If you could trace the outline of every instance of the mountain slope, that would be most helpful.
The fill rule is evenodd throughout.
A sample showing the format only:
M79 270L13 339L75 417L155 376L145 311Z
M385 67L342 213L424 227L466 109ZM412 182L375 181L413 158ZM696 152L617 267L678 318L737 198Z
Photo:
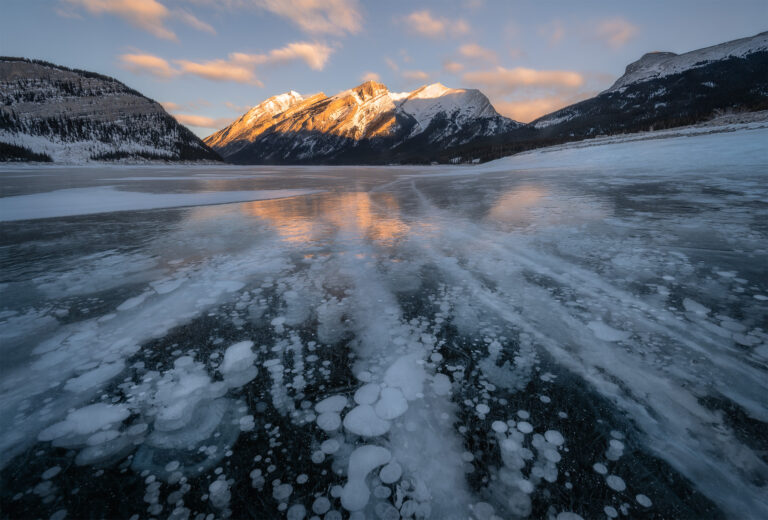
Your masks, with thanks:
M594 98L575 104L538 119L530 124L545 137L583 137L674 126L696 123L722 110L758 110L768 108L768 32L679 55L672 53L652 53L644 55L641 59L627 66L625 74L616 81L614 85Z
M757 35L678 55L671 53L649 53L627 67L625 73L610 88L594 97L556 111L520 127L441 152L437 160L441 162L458 161L463 162L491 160L531 149L601 136L657 130L701 123L730 112L754 112L768 109L768 31Z
M15 58L0 57L0 144L0 160L24 160L26 155L18 150L27 150L26 159L42 154L56 162L77 163L95 160L133 159L184 160L207 160L220 161L220 157L185 127L181 125L157 103L112 78L87 71L74 70L44 62Z
M450 89L440 84L427 85L410 93L392 93L381 83L370 81L330 97L320 93L305 98L297 93L291 92L270 98L252 109L228 127L206 138L205 142L229 161L237 163L350 163L423 162L430 159L434 151L514 128L520 124L499 115L484 95L476 90Z

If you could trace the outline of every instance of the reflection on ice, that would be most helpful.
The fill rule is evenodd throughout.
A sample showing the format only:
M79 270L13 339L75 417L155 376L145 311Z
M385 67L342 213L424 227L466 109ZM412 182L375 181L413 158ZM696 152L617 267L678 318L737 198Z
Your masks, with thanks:
M329 234L344 234L353 240L369 239L379 242L390 242L407 233L409 228L400 218L400 210L398 201L391 193L342 192L314 197L297 197L284 201L275 201L271 203L250 203L242 205L243 210L249 215L265 220L286 240L292 242L305 243L328 238Z
M561 156L520 157L526 171L499 171L499 164L444 176L419 176L378 170L366 186L277 200L163 211L135 222L130 215L105 216L101 223L113 231L93 235L90 221L59 219L47 225L71 232L79 242L68 249L41 227L34 238L8 224L10 258L2 259L7 275L0 289L0 348L7 360L0 381L0 452L2 508L9 516L204 517L469 518L761 518L768 514L766 448L767 277L765 168L738 167L739 148L752 149L754 135L746 133L695 176L682 159L710 146L710 135L676 143L641 143L650 170L625 170L608 159L621 144L578 151L595 155L576 177L557 169ZM99 246L111 233L132 238L120 246ZM664 168L668 180L661 186L654 177ZM319 184L325 171L318 168L311 181Z

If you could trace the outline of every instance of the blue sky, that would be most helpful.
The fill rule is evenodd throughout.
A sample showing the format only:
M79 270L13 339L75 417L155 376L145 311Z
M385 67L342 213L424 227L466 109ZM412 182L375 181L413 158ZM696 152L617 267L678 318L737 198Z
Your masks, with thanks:
M477 0L433 1L271 0L4 0L0 22L0 54L36 58L111 75L158 101L201 136L208 135L265 98L293 89L305 94L321 91L331 95L360 83L365 79L378 79L394 91L411 90L423 84L439 81L450 87L477 87L487 94L499 112L524 122L606 89L623 71L625 66L651 50L683 52L768 30L768 0L717 1L695 0L628 2L619 1Z

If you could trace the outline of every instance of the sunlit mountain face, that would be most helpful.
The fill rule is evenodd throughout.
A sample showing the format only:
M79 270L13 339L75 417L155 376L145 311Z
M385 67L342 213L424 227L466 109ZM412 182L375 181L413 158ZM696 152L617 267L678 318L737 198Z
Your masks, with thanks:
M520 124L499 115L486 97L477 90L448 88L438 83L424 86L411 92L392 93L381 83L370 81L329 98L322 93L305 97L293 91L270 98L250 110L235 122L205 139L206 143L232 162L296 163L312 161L335 161L380 162L394 156L392 150L403 149L419 145L428 147L455 146L469 143L479 138L504 132Z

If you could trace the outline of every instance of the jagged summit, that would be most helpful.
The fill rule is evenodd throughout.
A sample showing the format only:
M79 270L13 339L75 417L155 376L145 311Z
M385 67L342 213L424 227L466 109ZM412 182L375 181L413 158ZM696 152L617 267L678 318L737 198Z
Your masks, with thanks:
M482 136L488 136L519 125L499 115L484 94L474 89L453 89L439 83L425 85L411 92L393 93L383 84L375 81L368 81L330 97L320 94L305 98L293 91L270 98L250 110L234 123L205 139L206 143L234 162L299 162L315 160L341 160L348 155L356 155L362 147L372 147L380 151L406 147L417 135L425 144L442 146L464 144Z

